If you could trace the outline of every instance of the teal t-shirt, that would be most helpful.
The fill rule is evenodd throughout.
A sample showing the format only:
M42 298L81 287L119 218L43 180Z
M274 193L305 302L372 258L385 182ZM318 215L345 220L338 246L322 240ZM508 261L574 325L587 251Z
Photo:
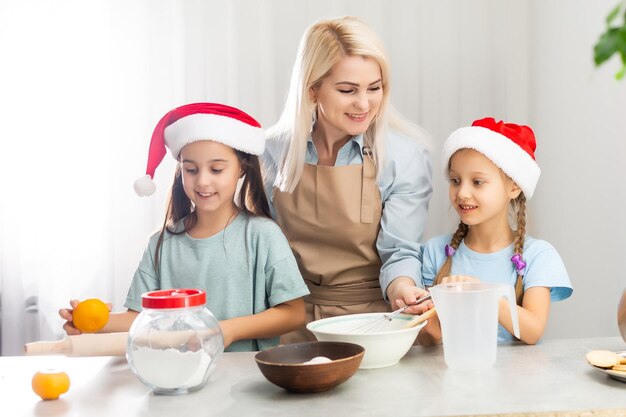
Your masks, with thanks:
M530 287L542 286L550 289L550 297L552 302L560 301L569 297L573 291L569 277L563 262L555 248L549 243L543 240L535 239L527 235L524 242L523 257L527 264L523 278L523 288L526 292ZM508 284L514 286L517 279L517 272L510 259L513 255L514 248L512 244L501 250L493 253L480 253L473 251L462 242L453 257L451 275L467 275L476 277L485 282ZM446 260L445 245L450 243L452 235L444 235L430 239L424 247L422 269L423 285L432 286L438 272ZM513 337L503 326L499 325L498 342L512 341Z
M152 236L135 273L124 305L131 310L141 311L141 295L149 291L172 288L195 288L205 290L207 298L206 306L218 320L255 314L282 303L304 296L309 293L288 243L280 228L273 221L240 213L224 230L206 239L194 239L186 233L175 235L166 232L160 257L160 274L158 278L154 266L154 254L160 232ZM261 350L278 345L279 337L266 339L244 340L233 343L226 351L248 351ZM182 222L177 226L182 229Z

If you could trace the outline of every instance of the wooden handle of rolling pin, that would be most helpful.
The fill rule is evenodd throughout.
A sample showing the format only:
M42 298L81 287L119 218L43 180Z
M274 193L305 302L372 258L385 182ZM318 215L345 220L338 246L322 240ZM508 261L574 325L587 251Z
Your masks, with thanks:
M436 310L437 309L433 308L429 310L428 310L422 314L417 316L413 318L406 324L405 328L409 328L414 327L434 316L436 315Z
M128 332L115 333L86 334L67 336L62 340L54 342L38 342L25 344L25 355L38 355L61 354L68 356L121 356L126 355ZM210 329L201 331L190 330L176 331L153 331L145 335L136 337L135 342L140 345L146 345L156 348L165 348L184 344L191 338L204 338L218 333L220 329Z
M50 342L45 341L29 343L25 344L25 355L41 355L60 354L68 356L124 356L126 352L128 333L124 332L118 333L84 334L72 336L67 336L60 341Z

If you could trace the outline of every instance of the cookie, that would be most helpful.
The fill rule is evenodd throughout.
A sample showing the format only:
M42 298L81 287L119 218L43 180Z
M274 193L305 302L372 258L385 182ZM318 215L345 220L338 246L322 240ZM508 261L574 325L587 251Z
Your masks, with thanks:
M601 350L594 350L596 351L591 351L586 354L586 359L591 365L602 368L611 368L616 365L619 365L622 359L623 358L611 351Z
M611 369L615 371L626 372L626 365L618 364L620 365L614 365Z

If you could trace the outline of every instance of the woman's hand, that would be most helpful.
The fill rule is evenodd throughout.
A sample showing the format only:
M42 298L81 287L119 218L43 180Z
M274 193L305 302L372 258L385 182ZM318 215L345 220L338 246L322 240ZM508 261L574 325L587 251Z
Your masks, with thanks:
M428 294L428 292L421 288L417 287L412 279L408 277L398 277L390 284L387 290L388 298L391 302L392 308L394 310L401 308L407 305L411 305L416 303L418 299ZM404 311L409 314L421 314L433 307L433 303L430 301L411 307Z

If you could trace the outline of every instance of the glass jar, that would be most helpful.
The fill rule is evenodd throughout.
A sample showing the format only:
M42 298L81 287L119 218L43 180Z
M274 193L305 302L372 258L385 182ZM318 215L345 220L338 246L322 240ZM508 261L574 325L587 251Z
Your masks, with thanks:
M182 394L196 390L204 386L215 367L216 361L223 352L223 336L217 320L205 306L206 296L205 291L194 289L170 289L150 292L142 295L142 311L135 319L130 329L126 356L131 369L145 385L158 394Z

